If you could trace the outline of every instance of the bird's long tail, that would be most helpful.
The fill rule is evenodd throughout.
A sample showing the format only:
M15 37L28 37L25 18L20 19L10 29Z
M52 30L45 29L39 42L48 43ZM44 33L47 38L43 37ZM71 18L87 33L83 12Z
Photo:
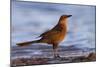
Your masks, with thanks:
M15 45L22 46L27 46L32 44L33 43L39 43L40 41L41 40L37 40L33 41L30 41L26 42L18 43Z

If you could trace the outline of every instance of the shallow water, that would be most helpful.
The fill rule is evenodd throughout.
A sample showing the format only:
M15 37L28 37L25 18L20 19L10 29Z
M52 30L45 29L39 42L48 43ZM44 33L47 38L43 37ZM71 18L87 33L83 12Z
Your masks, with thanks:
M53 56L53 51L52 46L37 44L32 45L23 47L13 46L11 50L11 59L20 58L31 58L29 57L38 58L52 58ZM58 51L60 56L65 57L69 56L67 57L77 56L84 56L85 54L85 56L92 52L93 53L95 53L95 49L93 48L85 48L81 49L83 48L78 48L74 46L59 46Z

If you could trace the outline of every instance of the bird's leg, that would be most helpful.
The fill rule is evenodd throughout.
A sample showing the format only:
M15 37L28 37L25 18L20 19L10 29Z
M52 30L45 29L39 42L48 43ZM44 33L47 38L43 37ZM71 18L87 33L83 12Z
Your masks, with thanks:
M60 58L59 54L58 53L58 44L53 44L53 52L54 58Z

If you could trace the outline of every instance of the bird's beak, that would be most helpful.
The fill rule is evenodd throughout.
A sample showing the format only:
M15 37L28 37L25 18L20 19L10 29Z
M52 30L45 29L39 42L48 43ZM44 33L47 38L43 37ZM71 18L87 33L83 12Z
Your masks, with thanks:
M67 15L67 17L71 17L73 15Z

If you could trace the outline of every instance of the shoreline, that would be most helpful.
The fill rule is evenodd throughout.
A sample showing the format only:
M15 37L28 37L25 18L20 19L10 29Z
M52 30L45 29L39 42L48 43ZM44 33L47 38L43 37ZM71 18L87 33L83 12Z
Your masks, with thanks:
M96 54L94 53L89 53L86 57L85 55L83 56L78 56L68 57L54 58L44 58L46 57L42 58L44 57L40 58L42 57L38 58L32 58L34 57L26 58L18 58L11 60L11 67L22 66L26 66L35 65L39 65L52 64L57 64L66 63L70 63L83 62L87 62L96 61Z

